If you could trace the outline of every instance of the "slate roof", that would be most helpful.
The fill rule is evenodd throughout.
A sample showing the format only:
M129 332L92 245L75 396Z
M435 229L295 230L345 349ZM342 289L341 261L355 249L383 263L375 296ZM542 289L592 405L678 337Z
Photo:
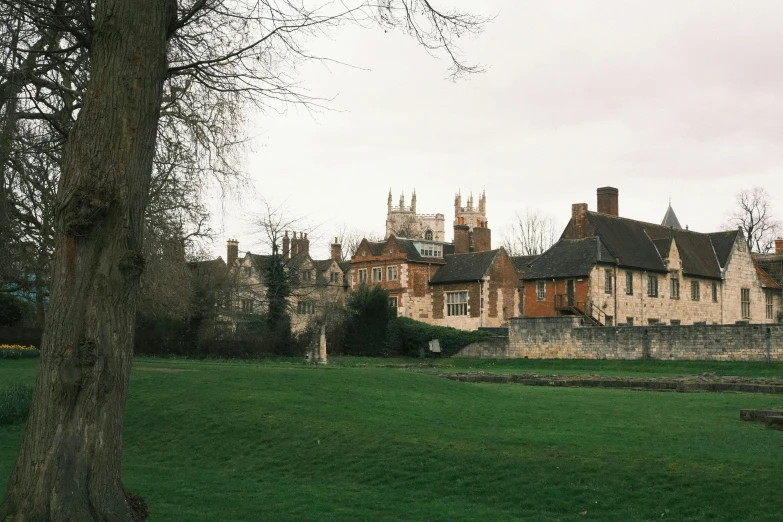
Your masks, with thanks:
M587 276L591 273L593 266L602 262L615 262L612 254L598 237L590 237L582 239L562 239L534 261L523 273L524 280Z
M381 255L381 254L383 247L386 243L385 241L383 242L373 242L367 241L368 246L372 255L378 256Z
M260 270L264 269L267 265L272 255L265 255L253 254L248 252L246 255L250 257L251 263L256 269Z
M758 257L756 253L752 257L755 268L763 287L772 289L781 290L781 286L762 268L760 266L758 262Z
M511 256L511 260L517 272L524 272L531 263L540 257L539 255L529 255L525 256Z
M338 264L341 270L345 273L349 271L351 267L351 265L350 261L346 261L344 262L339 262Z
M716 279L721 279L721 268L709 234L680 229L676 229L615 216L593 212L586 212L587 219L610 252L619 259L619 266L659 272L667 272L663 259L666 245L665 240L675 239L682 260L683 274Z
M669 256L671 249L671 237L668 238L656 239L652 241L662 259Z
M665 227L680 229L683 229L673 209L669 203L669 206L662 221L661 225Z
M324 272L330 269L332 265L333 259L328 259L326 260L313 260L312 262L315 269L319 272Z
M305 264L305 262L309 260L314 264L314 262L310 259L308 255L299 254L291 257L285 264L290 268L298 268ZM268 259L271 256L255 256L255 257Z
M430 280L430 284L439 284L474 281L478 281L488 274L489 270L496 259L500 249L487 251L461 254L451 254L444 257L445 263Z
M227 265L220 256L216 259L212 260L192 261L188 263L191 268L198 271L209 271L209 272L221 270L226 270Z
M739 230L733 230L729 231L719 232L709 234L716 255L721 267L725 267L727 265L729 256L731 252L737 236L740 233Z

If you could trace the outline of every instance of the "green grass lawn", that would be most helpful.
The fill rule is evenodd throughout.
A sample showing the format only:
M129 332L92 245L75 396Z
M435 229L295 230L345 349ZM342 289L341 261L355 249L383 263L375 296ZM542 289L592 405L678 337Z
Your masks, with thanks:
M127 487L148 500L152 521L229 521L233 520L348 521L600 520L605 521L678 520L780 520L780 471L783 467L783 433L738 420L739 408L783 408L783 396L742 394L686 394L597 389L547 388L454 382L427 372L412 372L381 365L419 362L344 358L327 367L310 367L287 359L261 363L136 359L128 398L123 478ZM424 369L575 373L675 375L712 371L728 375L780 376L781 366L705 363L574 361L476 361L451 359L425 363ZM22 426L0 427L0 492L4 490L21 438ZM36 360L0 360L0 384L34 381Z

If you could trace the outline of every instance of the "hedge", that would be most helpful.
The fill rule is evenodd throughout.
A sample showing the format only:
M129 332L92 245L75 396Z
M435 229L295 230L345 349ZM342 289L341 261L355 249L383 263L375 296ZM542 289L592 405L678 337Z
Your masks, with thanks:
M430 325L404 317L398 317L389 322L387 327L385 343L386 352L400 356L417 357L422 349L427 353L429 340L438 339L441 349L441 356L453 356L466 346L475 342L485 341L495 338L490 333L479 331L466 331L448 327Z

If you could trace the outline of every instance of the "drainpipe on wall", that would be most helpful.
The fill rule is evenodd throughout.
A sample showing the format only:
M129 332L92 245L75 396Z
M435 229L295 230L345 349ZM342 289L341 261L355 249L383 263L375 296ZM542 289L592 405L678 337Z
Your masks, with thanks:
M720 302L721 312L721 325L726 324L725 320L724 311L724 300L725 273L725 269L721 269L720 297L721 303Z
M615 257L614 278L614 322L613 326L616 326L618 323L617 304L618 306L618 277L617 279L618 272L619 258Z
M480 313L480 325L478 326L482 327L483 325L483 317L484 305L483 284L483 280L481 279L479 280L478 280L480 287L480 297L479 301Z
M646 290L644 286L647 279L647 272L643 270L642 275L642 280L640 286L640 290L641 308L640 312L641 316L641 323L644 324L645 313L644 304L644 294Z

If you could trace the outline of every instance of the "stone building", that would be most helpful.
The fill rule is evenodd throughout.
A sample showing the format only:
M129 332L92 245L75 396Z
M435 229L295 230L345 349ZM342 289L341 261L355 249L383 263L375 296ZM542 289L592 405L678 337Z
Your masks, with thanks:
M344 263L340 263L341 253L341 246L337 239L331 244L331 258L323 260L313 260L309 252L309 240L306 233L293 233L290 237L286 230L282 239L282 259L284 266L290 277L292 294L289 299L289 311L291 318L292 330L296 332L303 331L311 321L333 309L342 307L345 295L349 289L346 271L350 268ZM272 256L254 254L247 251L243 257L238 257L238 240L229 240L227 247L227 257L231 262L229 267L231 295L223 315L230 316L236 325L240 325L244 321L251 321L266 310L267 292L264 275Z
M700 233L681 228L672 208L668 209L661 226L618 216L618 190L612 187L598 188L598 212L591 212L585 203L573 204L571 218L559 241L549 250L523 268L522 316L539 317L562 315L582 315L590 322L603 325L680 324L730 324L740 321L759 323L776 323L782 306L780 287L759 268L748 250L742 231Z
M386 238L392 235L414 239L439 242L445 242L445 218L443 214L417 214L417 197L414 189L410 207L405 207L404 194L400 194L399 206L393 208L391 189L388 194L386 228Z

